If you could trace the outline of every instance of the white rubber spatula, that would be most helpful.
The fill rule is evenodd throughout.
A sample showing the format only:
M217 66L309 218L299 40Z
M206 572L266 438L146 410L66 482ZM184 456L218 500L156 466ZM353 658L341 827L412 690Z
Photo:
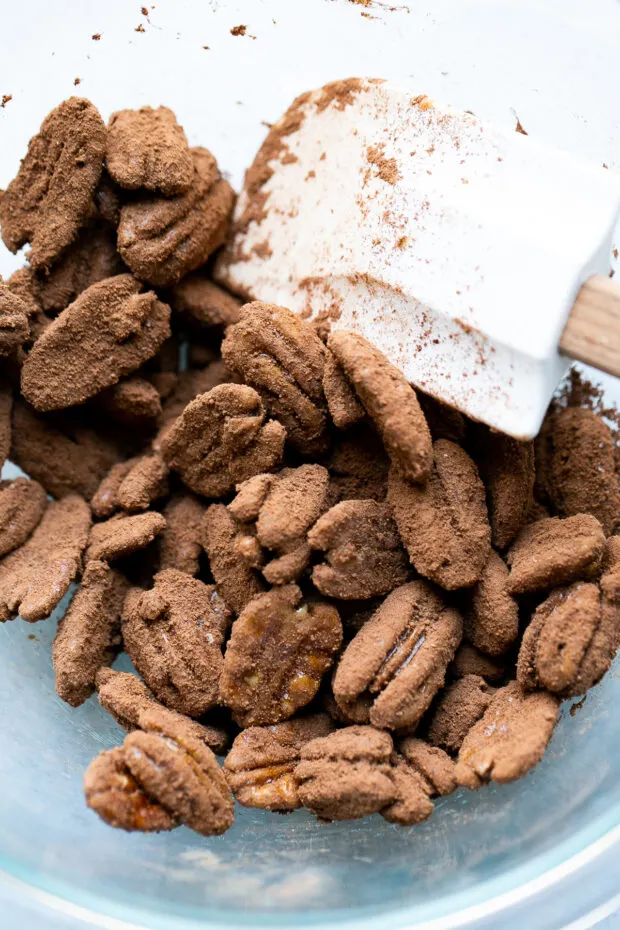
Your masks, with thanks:
M248 297L281 304L310 318L329 315L334 327L356 330L377 345L415 385L477 419L521 439L536 435L552 393L568 367L566 355L620 376L620 289L609 278L612 233L620 210L620 180L612 172L583 164L565 153L550 150L519 133L482 124L473 114L456 112L385 82L351 79L300 97L270 132L248 174L236 208L234 241L216 269L219 280Z

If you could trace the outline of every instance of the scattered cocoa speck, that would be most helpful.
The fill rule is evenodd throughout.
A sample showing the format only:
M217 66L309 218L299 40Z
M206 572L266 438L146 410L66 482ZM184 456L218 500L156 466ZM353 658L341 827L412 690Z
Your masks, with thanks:
M375 146L368 146L366 152L368 162L373 165L378 169L378 177L382 180L393 185L400 179L400 174L398 170L398 166L395 158L386 158L384 144L379 144Z
M613 257L617 260L619 257L619 253L618 248L614 248L612 251Z
M146 30L142 24L139 24L135 29L134 31L140 33L145 33Z
M74 80L74 86L76 86L80 84L81 82L81 78L77 77Z
M2 100L1 98L0 106L1 108L5 108L6 104L12 100L14 95L10 94L5 94L7 95L2 95Z
M293 153L288 151L282 156L281 163L282 165L286 165L295 163L298 161L298 157Z
M524 128L519 119L517 115L516 120L516 124L515 131L526 136L528 135L528 133Z
M266 239L254 245L251 251L254 254L259 258L265 260L272 257L273 253L268 240Z
M305 182L316 177L316 173L312 168L307 174L305 178Z
M205 45L201 47L203 48L201 49L205 50L209 50L210 48L209 46Z
M28 639L34 641L39 642L40 640L38 636L37 635L33 633L29 633L27 636Z
M401 236L398 240L396 244L396 248L401 249L402 249L406 248L408 241L408 240L407 236Z
M609 169L609 168L608 164L604 163L602 163L602 167L605 169Z
M229 33L233 36L246 36L252 39L256 39L256 36L251 34L247 31L247 25L241 24L231 28Z
M102 35L101 33L96 33L92 35L91 38L94 41L98 41L101 39Z
M143 6L142 5L141 10L142 15L147 16L148 16L149 12L147 7Z
M322 161L326 160L327 156L326 152L323 152L321 155L319 160Z

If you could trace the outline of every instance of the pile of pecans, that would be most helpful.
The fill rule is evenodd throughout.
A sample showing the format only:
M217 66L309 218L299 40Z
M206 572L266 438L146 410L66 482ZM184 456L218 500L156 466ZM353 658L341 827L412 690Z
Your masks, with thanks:
M535 443L516 442L415 391L381 353L360 336L302 320L286 309L257 301L245 304L210 280L209 258L226 239L234 196L208 150L190 147L172 112L164 108L116 112L106 127L92 104L72 97L49 115L0 201L2 239L13 252L29 242L28 264L0 286L0 458L13 460L28 476L0 483L0 620L47 618L75 581L79 584L54 638L53 658L58 696L77 707L97 691L100 703L128 732L122 745L97 755L84 776L86 801L108 824L128 830L162 831L184 824L204 835L222 834L233 823L234 803L283 813L303 806L327 822L379 813L392 824L413 825L431 816L434 800L462 787L517 780L539 762L552 734L561 700L585 694L607 671L620 644L620 499L613 435L603 419L584 407L553 405ZM124 650L141 677L109 667Z

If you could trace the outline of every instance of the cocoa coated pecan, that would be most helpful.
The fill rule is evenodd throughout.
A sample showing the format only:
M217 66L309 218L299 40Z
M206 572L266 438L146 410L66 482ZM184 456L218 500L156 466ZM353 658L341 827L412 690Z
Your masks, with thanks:
M26 621L33 622L46 618L60 601L82 567L82 554L86 545L91 519L89 507L84 500L76 495L69 495L62 500L49 504L40 522L28 540L19 548L4 557L0 562L0 622L14 619L18 614Z
M615 584L611 590L608 582L616 566L610 566L609 572L602 576L600 585L580 582L555 590L537 609L523 636L516 675L524 689L544 688L564 699L580 695L599 682L609 668L620 645L620 596Z
M161 514L149 511L148 512L129 516L120 514L93 526L88 541L88 547L86 553L86 561L95 560L111 561L128 555L148 545L165 528L165 519Z
M469 606L464 615L464 628L467 639L478 649L491 656L499 656L506 652L517 638L519 631L518 605L508 591L509 570L499 555L492 550L481 577L471 591Z
M526 521L526 516L532 500L535 476L534 457L534 446L532 442L522 442L486 427L478 426L475 432L475 459L486 488L492 543L496 548L503 550L509 545Z
M116 251L116 238L115 231L109 224L100 222L90 222L80 233L75 241L60 257L47 272L38 274L34 281L37 299L43 310L53 316L62 311L84 291L95 283L127 271Z
M220 685L220 699L231 709L235 721L244 726L276 723L289 717L310 702L317 692L323 675L330 667L342 640L342 628L337 609L321 601L302 601L302 593L296 585L287 585L272 589L250 601L234 624L225 655Z
M183 319L200 327L213 327L224 328L239 321L242 302L209 279L203 272L197 271L187 276L170 290L168 296L173 310L181 315Z
M123 425L140 429L152 429L157 419L162 413L162 406L160 394L153 384L141 377L132 376L123 379L116 384L95 396L92 400L93 406L106 416Z
M545 692L524 693L517 681L513 681L497 691L483 716L468 733L460 748L456 770L457 783L475 790L488 781L509 782L518 779L539 763L552 734L558 716L559 702L556 697Z
M328 340L328 348L332 351L354 388L364 408L375 424L383 440L387 452L402 478L414 482L424 482L431 472L433 456L430 432L414 391L400 371L387 360L383 354L359 335L343 331L332 332Z
M443 692L434 708L428 728L428 740L432 745L441 747L450 753L457 753L467 733L484 714L492 700L495 690L479 675L467 674L456 681Z
M558 515L566 517L581 513L590 513L600 521L607 537L620 522L620 490L616 474L614 456L615 444L609 428L603 419L588 409L568 407L547 417L536 442L537 478L542 491Z
M69 415L56 419L40 417L25 403L18 401L13 405L11 459L32 478L40 482L47 492L57 498L61 498L71 493L77 493L89 500L96 491L99 484L110 469L121 458L118 445L105 435L86 426L87 419Z
M330 415L336 427L340 429L345 429L352 426L365 416L365 411L354 392L343 370L332 353L327 351L325 362L323 381L323 388Z
M101 668L111 663L121 649L120 622L121 610L129 585L122 575L113 570L105 562L91 561L86 566L81 581L81 585L60 623L54 641L52 658L54 667L56 692L64 700L73 706L79 706L94 693L97 672Z
M538 521L525 527L518 535L508 553L507 560L511 569L507 588L513 595L546 590L580 579L593 578L599 570L605 549L605 537L600 522L591 514L580 514L564 519L555 517Z
M308 534L308 541L312 549L326 552L326 561L315 566L311 575L314 585L323 595L345 599L360 599L386 594L405 582L409 573L407 556L403 548L388 505L371 500L348 500L337 504L321 516Z
M361 723L369 721L380 728L399 729L413 726L419 721L444 682L446 669L460 643L462 632L462 619L455 609L445 604L437 592L428 583L417 581L396 589L388 596L372 618L360 630L346 648L339 662L333 681L334 696L344 712Z
M457 784L454 772L454 763L447 754L437 747L431 746L419 739L406 738L399 744L399 752L392 757L392 775L397 795L396 800L381 811L382 816L390 822L404 826L416 824L426 819L432 814L434 807L431 798L448 795L456 789Z
M404 479L397 469L391 467L388 485L388 499L401 537L409 553L411 562L419 573L448 590L471 586L481 577L490 553L490 530L486 507L484 488L474 463L460 447L447 440L439 440L433 445L434 461L430 477L426 485L414 485Z
M265 474L256 476L238 486L238 493L229 506L230 513L245 526L235 542L237 552L246 559L251 567L260 568L267 581L272 584L283 584L298 580L309 565L311 553L306 538L307 532L327 506L329 483L329 473L321 465L301 465L295 469L284 469L275 475ZM264 549L275 554L266 565Z
M299 784L298 795L302 804L323 820L348 820L360 818L380 811L397 800L398 794L391 764L393 745L390 735L369 726L350 726L306 743L301 749L301 760L294 773Z
M157 832L174 829L179 822L157 801L146 793L134 778L125 762L125 755L123 746L102 752L91 761L84 775L84 792L87 805L105 822L111 826L129 831Z
M147 510L153 502L168 494L168 467L159 454L155 453L139 457L122 481L118 489L117 498L120 508L129 513L133 513Z
M177 123L174 113L166 107L161 106L156 109L144 106L138 110L123 110L113 113L108 123L108 140L106 154L106 168L112 180L122 187L128 189L142 188L152 191L158 191L167 197L179 194L189 189L193 179L193 166L191 154L183 128Z
M234 803L223 774L212 751L196 736L192 726L187 726L176 714L173 719L168 713L150 710L140 714L140 729L127 734L123 749L124 759L134 778L150 797L154 798L175 818L202 835L207 836L223 834L232 824L234 819Z
M281 460L285 436L285 429L275 420L265 421L265 411L259 395L250 387L234 384L221 384L190 402L181 415L166 432L161 441L161 451L170 468L179 473L183 481L191 490L208 497L220 497L232 490L236 484L258 473L271 470Z
M147 197L122 205L118 232L118 249L127 266L141 279L157 287L165 287L176 284L184 275L205 263L211 254L225 241L231 212L234 204L234 193L228 182L219 176L215 158L205 148L192 148L191 152L193 164L193 177L190 189L173 197Z
M11 480L0 481L0 557L4 556L15 549L24 544L40 521L47 506L47 501L45 492L39 483L22 477Z
M251 727L244 730L237 736L225 760L224 771L229 785L239 803L245 806L274 811L291 811L301 806L297 792L298 782L294 773L303 745L313 739L325 736L334 730L334 725L327 714L316 714L265 727Z
M193 576L198 573L200 554L202 550L202 525L205 509L198 499L188 493L178 493L173 496L163 509L163 515L166 520L166 526L158 538L159 558L159 569L177 569Z
M231 616L214 588L173 568L156 574L152 590L133 589L127 597L123 610L122 627L125 649L150 689L163 704L187 716L199 717L216 704L223 659L222 645Z
M237 525L224 504L213 504L208 509L204 517L202 528L202 543L208 556L212 574L222 598L236 614L240 614L251 599L264 591L264 585L259 575L252 568L244 554L239 552L236 544L239 535Z
M26 243L30 243L29 261L34 268L48 267L75 238L82 224L91 211L92 199L101 175L106 142L106 128L96 108L88 100L72 97L62 103L46 117L37 135L32 138L17 175L11 182L0 200L0 219L3 242L14 253Z
M139 293L143 285L130 275L118 275L92 285L51 324L37 340L22 366L21 387L23 395L37 410L46 411L61 409L81 403L101 390L114 384L152 357L170 333L169 324L170 308L158 300L153 292Z
M101 668L96 677L99 702L125 730L139 729L141 715L148 711L155 711L166 714L173 720L178 719L185 728L190 728L196 737L216 753L224 752L229 743L229 737L225 730L220 727L201 724L166 708L158 702L144 683L134 674L115 671L109 668Z
M28 307L21 298L10 289L0 277L0 356L6 356L12 354L28 340L30 335L29 316Z
M258 391L270 413L284 425L289 441L304 455L324 450L326 443L326 404L322 386L326 352L325 347L312 327L284 308L256 301L242 307L240 321L229 328L222 344L223 359L230 371Z

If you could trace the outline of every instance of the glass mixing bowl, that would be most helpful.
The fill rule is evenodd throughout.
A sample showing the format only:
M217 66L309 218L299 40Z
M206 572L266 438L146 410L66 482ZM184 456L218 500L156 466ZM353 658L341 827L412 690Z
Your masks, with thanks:
M473 793L462 790L438 803L432 820L412 829L398 829L377 817L355 824L320 825L302 811L283 818L240 808L232 831L210 841L183 829L161 836L126 835L108 828L84 807L80 785L87 762L102 749L120 743L122 732L92 699L75 711L55 697L49 650L58 616L35 626L16 621L0 628L0 925L4 928L143 927L161 930L223 927L488 928L588 926L620 905L620 746L618 665L572 714L566 704L545 761L523 782ZM545 3L471 0L353 3L348 0L209 0L159 0L144 18L137 3L33 0L4 9L0 43L0 93L13 95L0 114L0 185L9 181L28 140L50 108L75 91L92 98L105 116L120 107L165 103L175 109L191 141L211 147L237 187L268 123L303 89L353 74L380 75L511 126L517 114L529 133L612 167L620 149L617 89L620 85L620 10L613 0L549 0ZM0 271L7 275L24 260L2 253ZM620 401L619 384L606 380L607 398ZM251 35L232 37L230 28L243 22Z

